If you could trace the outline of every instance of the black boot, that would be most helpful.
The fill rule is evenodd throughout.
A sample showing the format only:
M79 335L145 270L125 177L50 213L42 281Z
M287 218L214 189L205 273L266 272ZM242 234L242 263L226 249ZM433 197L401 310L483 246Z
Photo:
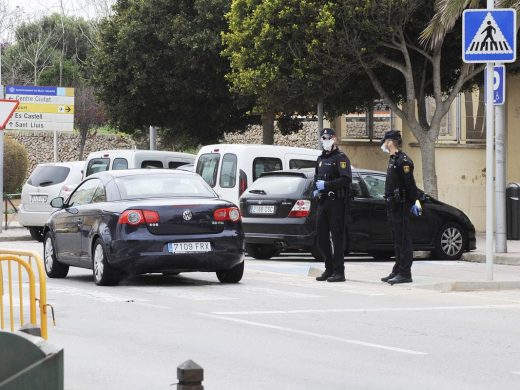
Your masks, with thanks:
M321 276L316 277L316 280L319 281L326 281L331 275L332 277L332 272L330 271L325 270L322 274Z
M333 275L328 278L327 277L327 282L345 282L346 280L345 275L343 274L338 273L334 273Z
M406 277L399 275L398 275L393 278L389 280L388 279L388 283L392 285L396 284L407 283L412 283L413 281L411 277Z
M394 273L390 273L388 276L381 278L381 281L384 282L388 282L388 281L398 275Z

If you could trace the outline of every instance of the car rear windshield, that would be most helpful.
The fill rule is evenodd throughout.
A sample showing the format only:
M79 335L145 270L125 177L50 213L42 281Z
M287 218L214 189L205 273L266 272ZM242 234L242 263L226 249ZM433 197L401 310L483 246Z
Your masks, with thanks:
M247 190L247 194L255 195L259 194L266 195L299 195L303 193L306 181L304 177L293 175L280 175L270 175L258 178Z
M70 172L70 168L62 166L38 166L33 172L29 178L27 184L37 187L43 187L58 184L64 182Z
M142 175L135 175L119 177L116 180L122 199L162 198L175 197L196 197L213 198L217 196L215 193L201 177L192 174L166 175L140 174Z

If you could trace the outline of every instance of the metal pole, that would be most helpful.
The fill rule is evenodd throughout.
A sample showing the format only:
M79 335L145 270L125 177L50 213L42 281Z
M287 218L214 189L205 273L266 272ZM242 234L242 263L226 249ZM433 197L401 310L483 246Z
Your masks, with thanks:
M488 81L486 91L486 276L487 280L493 280L494 233L494 225L493 210L494 204L493 199L494 143L494 117L493 94L493 85L494 63L488 62L486 66L486 76ZM487 0L487 9L494 9L494 0Z
M150 146L150 150L157 150L157 128L154 126L150 126L149 129L149 136Z
M57 130L54 130L54 162L58 162L58 134Z
M323 101L320 101L318 104L317 108L318 114L318 132L317 136L318 142L318 149L320 149L321 145L320 140L320 136L321 132L323 129L323 119L324 115L323 108Z
M496 173L495 171L496 221L496 242L495 249L497 253L507 253L506 216L506 198L505 194L506 182L506 163L507 153L505 148L506 120L506 113L505 104L495 106L495 129L496 133L495 142L495 148L496 152L495 161Z

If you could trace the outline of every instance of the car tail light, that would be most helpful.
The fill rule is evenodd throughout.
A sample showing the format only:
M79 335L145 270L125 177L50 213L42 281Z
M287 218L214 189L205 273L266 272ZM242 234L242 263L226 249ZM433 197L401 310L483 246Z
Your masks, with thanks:
M247 176L243 170L240 170L239 173L239 197L244 193L247 188Z
M61 189L59 195L61 197L65 200L69 199L68 198L75 188L76 187L71 185L65 184Z
M296 218L306 217L310 214L311 202L310 200L298 200L293 207L288 216L291 217L298 217Z
M137 226L145 223L150 224L154 223L158 223L160 219L159 215L156 211L148 210L125 210L121 215L118 222L120 224L127 224L133 226Z
M238 208L234 207L229 207L231 208L226 208L218 209L214 211L214 217L215 221L225 221L238 222L241 218Z

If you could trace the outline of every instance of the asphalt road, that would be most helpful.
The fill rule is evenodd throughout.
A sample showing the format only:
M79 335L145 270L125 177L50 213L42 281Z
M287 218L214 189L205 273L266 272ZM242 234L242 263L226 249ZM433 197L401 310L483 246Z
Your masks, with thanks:
M335 284L316 281L307 275L310 266L321 266L305 255L288 255L269 261L247 259L244 280L238 285L221 285L214 274L193 273L176 276L147 275L130 278L116 287L98 287L93 283L91 271L72 268L67 279L48 279L48 302L55 307L57 324L49 327L49 341L65 348L66 390L169 389L175 388L177 365L190 358L205 368L204 388L209 390L276 389L502 389L520 388L520 291L453 293L441 293L408 285L391 286L378 282L377 278L386 274L392 264L355 259L347 263L348 282ZM437 272L470 272L481 264L427 261L415 263L414 269L419 276ZM33 242L3 242L0 247L42 250L41 245ZM520 280L519 266L502 269Z

